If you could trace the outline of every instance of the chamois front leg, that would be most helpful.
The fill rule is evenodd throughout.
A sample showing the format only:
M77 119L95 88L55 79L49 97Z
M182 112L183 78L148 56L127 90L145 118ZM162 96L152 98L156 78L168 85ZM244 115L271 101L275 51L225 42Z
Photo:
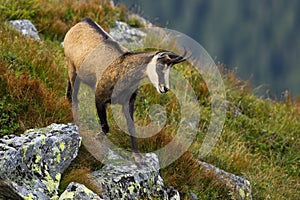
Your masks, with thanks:
M72 88L71 83L69 77L67 83L66 100L67 99L71 104L72 102Z
M122 105L123 113L124 113L128 128L128 130L130 134L132 147L134 152L133 156L137 163L142 161L142 158L139 152L137 143L136 138L136 132L133 117L134 107L134 103L136 96L135 92L130 99L129 103L128 104L126 103Z
M129 132L131 138L131 142L133 150L136 153L138 153L138 147L136 139L136 136L135 127L132 117L130 116L129 109L130 111L129 106L130 105L126 104L122 106L123 112L124 113L128 128L128 132Z
M96 96L96 107L98 116L100 120L101 127L103 132L106 134L109 132L109 128L107 120L106 109L106 103L104 102L99 101L99 98L98 100Z

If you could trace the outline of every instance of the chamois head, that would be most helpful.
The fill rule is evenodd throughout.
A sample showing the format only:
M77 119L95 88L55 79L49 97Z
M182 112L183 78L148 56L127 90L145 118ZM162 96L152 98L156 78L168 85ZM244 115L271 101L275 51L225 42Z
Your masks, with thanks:
M182 56L177 55L169 51L159 51L152 57L151 62L147 65L147 69L146 72L148 77L159 93L166 93L169 89L169 76L170 68L174 65L181 62L185 61L185 57L184 57L186 53Z

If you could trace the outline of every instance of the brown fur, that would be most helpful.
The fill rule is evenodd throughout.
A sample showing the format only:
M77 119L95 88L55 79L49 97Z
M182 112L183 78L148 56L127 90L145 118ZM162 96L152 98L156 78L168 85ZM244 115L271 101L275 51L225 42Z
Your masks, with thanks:
M122 81L118 83L124 85L119 86L117 89L122 90L129 86L125 84L135 81L137 82L146 76L145 72L146 66L153 56L154 52L148 52L146 53L133 53L129 56L125 54L117 59L103 72L101 79L97 82L95 96L96 94L96 99L101 99L102 103L109 101L111 97L114 88L117 82L122 79L125 74L126 78L130 80L126 81ZM135 74L138 72L132 73L127 73L137 67L139 67L138 71L139 75ZM117 103L123 104L121 97Z
M115 88L118 96L114 102L122 105L131 139L134 152L138 152L135 134L135 129L133 119L134 102L137 88L135 84L139 82L142 78L146 77L146 72L147 66L154 56L160 53L159 62L161 66L171 66L184 60L184 58L167 51L132 53L112 39L103 29L89 18L85 18L82 22L80 22L70 29L66 35L64 41L65 54L69 64L68 72L69 76L69 80L67 92L67 96L70 101L74 101L76 109L77 99L78 85L81 81L89 85L95 92L95 101L98 115L101 123L102 131L106 134L109 130L106 115L106 103L111 103L112 94ZM115 87L118 82L118 87Z
M86 18L77 24L68 31L65 37L64 42L64 48L66 57L69 65L68 72L70 80L71 86L74 86L76 77L78 74L80 80L88 84L94 89L97 81L97 74L102 73L105 68L110 64L117 58L126 52L129 52L126 48L121 46L116 42L98 25L88 18Z

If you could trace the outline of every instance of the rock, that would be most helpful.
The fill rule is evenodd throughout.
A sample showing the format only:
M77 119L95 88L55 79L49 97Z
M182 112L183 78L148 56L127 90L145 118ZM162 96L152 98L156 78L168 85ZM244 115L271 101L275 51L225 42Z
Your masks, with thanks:
M188 192L190 193L190 197L194 200L197 200L198 198L196 194L191 190Z
M9 135L11 136L4 136L0 141L0 179L2 179L1 184L6 186L0 187L0 194L3 194L3 191L13 191L10 193L18 192L18 195L23 198L34 199L45 199L56 198L58 193L58 188L62 172L68 167L72 160L76 157L81 143L81 139L78 133L77 127L71 124L53 124L45 128L27 130L23 135L19 136Z
M146 33L145 33L139 29L130 27L129 25L124 22L118 21L116 21L114 27L110 29L109 33L116 41L125 46L134 45L138 45L139 47L142 43L142 39L146 37Z
M11 183L0 179L0 199L5 199L22 200L23 198L19 195L17 190L10 184Z
M147 153L144 159L144 163L138 165L130 161L123 158L124 159L119 160L117 156L110 152L107 158L113 162L107 163L101 170L93 172L93 176L92 180L94 184L98 185L100 189L105 190L102 194L104 199L169 199L176 200L180 198L178 191L172 188L168 188L164 185L163 180L159 173L159 163L158 158L155 154L151 153Z
M231 192L231 196L235 199L246 200L251 200L252 198L250 182L246 179L242 177L226 172L212 165L205 162L199 161L198 160L199 165L204 168L204 170L208 171L213 174L216 179L221 183L227 187Z
M81 199L88 200L101 200L101 198L96 194L87 188L83 185L75 182L71 182L68 186L66 190L63 192L59 198L59 200L83 200Z
M34 25L29 20L25 19L23 20L12 20L8 21L9 25L10 23L14 29L20 32L24 35L29 37L34 40L39 41L41 41L40 36L39 38L38 32Z

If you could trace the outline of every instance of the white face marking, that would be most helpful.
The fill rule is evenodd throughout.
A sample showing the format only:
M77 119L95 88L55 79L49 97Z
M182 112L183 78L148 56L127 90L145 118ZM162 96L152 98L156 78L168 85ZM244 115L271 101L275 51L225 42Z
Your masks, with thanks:
M159 82L158 75L156 71L156 67L158 56L159 55L155 55L152 59L150 63L148 64L146 68L147 68L146 71L147 75L151 82L155 87L160 94L162 92L159 89Z
M165 86L169 89L169 81L170 67L168 66L164 73Z

